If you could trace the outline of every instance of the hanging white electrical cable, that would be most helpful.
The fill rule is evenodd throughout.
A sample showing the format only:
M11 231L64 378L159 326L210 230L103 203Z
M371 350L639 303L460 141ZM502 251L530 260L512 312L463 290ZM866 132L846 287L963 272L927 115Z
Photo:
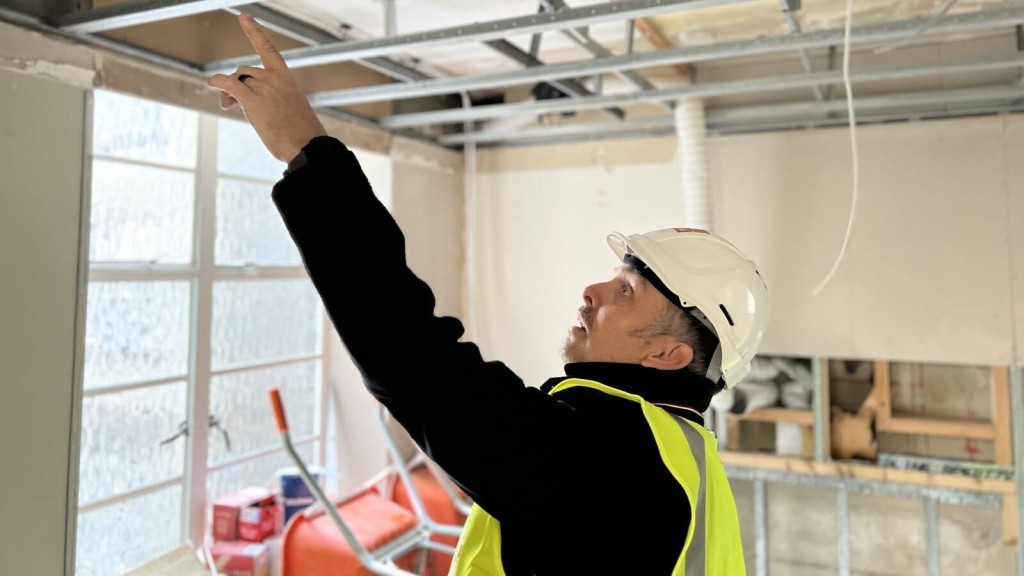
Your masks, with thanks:
M853 0L847 0L846 18L844 40L843 77L845 88L849 121L853 177L853 182L850 213L842 245L838 256L829 272L813 291L812 295L817 296L831 280L845 256L854 219L859 192L859 155L856 130L856 120L850 74L850 59L851 31L853 8Z

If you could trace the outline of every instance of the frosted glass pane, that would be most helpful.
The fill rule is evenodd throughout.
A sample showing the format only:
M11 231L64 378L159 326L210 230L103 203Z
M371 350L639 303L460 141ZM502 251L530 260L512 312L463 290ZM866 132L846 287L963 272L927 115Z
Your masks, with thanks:
M113 576L122 574L175 549L181 542L182 488L177 485L94 511L79 515L76 551L76 576Z
M190 282L89 282L85 342L85 389L93 389L114 384L187 374L189 344Z
M212 350L212 366L216 370L227 366L320 352L321 313L320 298L308 279L292 280L218 282L214 284Z
M271 155L251 126L247 123L229 119L219 118L218 123L218 172L225 174L276 181L282 178L287 165Z
M219 417L223 428L227 431L231 444L231 452L227 451L223 435L217 429L211 429L209 439L209 461L214 464L257 450L280 445L280 436L275 426L269 402L268 391L275 386L279 388L286 406L292 438L303 438L315 433L319 410L319 395L320 360L298 364L239 372L214 377L211 384L210 399L210 413Z
M94 160L92 171L92 198L90 236L90 261L133 261L186 264L192 261L192 239L194 207L194 175L190 173L100 160Z
M162 447L160 442L176 433L179 424L186 419L187 384L183 382L143 389L83 398L80 463L79 504L84 505L177 477L184 473L185 449L188 438L182 437Z
M181 167L195 168L197 160L198 113L184 109L107 91L94 91L93 148L95 154L112 156Z
M301 265L301 258L296 247L271 199L271 185L245 182L223 178L218 181L217 202L217 230L215 248L215 261L217 265L227 266L254 265Z
M248 486L263 486L273 489L277 471L283 468L291 468L295 465L286 452L282 451L254 460L213 472L208 476L207 489L208 498L211 502L219 497ZM306 466L312 467L318 463L313 459L317 449L317 442L311 442L295 447Z

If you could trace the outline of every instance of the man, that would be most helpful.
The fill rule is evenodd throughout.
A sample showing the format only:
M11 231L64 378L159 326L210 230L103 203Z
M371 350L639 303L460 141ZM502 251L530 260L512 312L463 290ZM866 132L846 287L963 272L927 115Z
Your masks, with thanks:
M475 344L460 341L464 326L455 318L435 316L432 290L406 266L403 232L373 193L352 152L328 135L296 85L286 64L256 21L243 14L239 21L264 64L211 78L210 85L221 90L223 107L239 104L271 153L290 165L272 195L336 328L373 394L477 505L467 522L452 568L455 575L742 575L745 571L734 502L711 435L703 427L702 415L716 391L742 378L762 336L767 316L768 294L753 264L726 241L699 230L670 229L637 236L610 235L609 242L623 264L609 281L586 287L578 320L565 343L566 376L551 379L541 389L528 387L504 364L483 360Z

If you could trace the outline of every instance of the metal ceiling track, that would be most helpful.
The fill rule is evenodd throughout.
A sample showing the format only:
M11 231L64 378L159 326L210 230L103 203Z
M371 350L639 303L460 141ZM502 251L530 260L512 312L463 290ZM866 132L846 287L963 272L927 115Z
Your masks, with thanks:
M57 19L56 27L68 32L85 33L94 33L214 11L245 3L238 0L130 0L116 4L72 12Z
M843 44L844 29L833 29L740 41L694 46L553 64L542 67L491 74L459 77L397 85L387 85L314 93L309 98L315 107L337 106L475 90L499 88L550 80L618 72L622 70L715 60L824 47ZM1024 23L1024 6L942 17L938 19L922 18L858 27L851 30L851 43L860 43L897 40L919 31L923 24L930 23L930 27L921 35L935 35L977 30L1003 26L1013 26Z
M860 117L861 113L905 110L899 116L912 118L929 112L928 108L941 108L941 113L956 112L955 106L988 105L992 110L1019 109L1013 102L1024 97L1024 87L1017 85L999 87L921 92L859 98L854 101L859 122L872 121L869 116ZM506 131L492 131L450 135L439 138L439 143L446 145L459 145L467 143L501 143L521 141L550 141L557 138L590 137L613 134L634 136L668 134L676 129L673 116L654 116L619 122L574 123ZM804 126L836 120L846 124L846 100L819 101L710 110L707 114L708 130L715 131L772 122L777 124ZM829 119L829 114L842 116Z
M383 38L282 51L282 55L292 69L348 61L366 57L391 55L429 47L503 39L512 33L528 34L582 27L607 22L619 21L749 1L745 0L629 0L613 3L601 4L549 13L545 12L524 16ZM221 60L204 65L204 71L220 72L233 70L240 66L258 65L258 60L251 56Z
M402 36L359 42L346 41L274 10L254 3L246 4L239 0L130 0L130 1L95 9L78 11L59 18L55 25L65 34L85 35L221 9L234 13L248 12L274 31L310 45L315 49L344 50L348 55L339 61L352 59L369 68L403 82L431 80L431 76L384 56L357 56L349 53L361 45L387 43L403 45ZM523 66L538 67L545 64L502 38L483 42ZM583 9L583 13L553 20L557 22L584 23L610 17L605 12L615 13L621 11L617 7L609 11ZM573 97L591 94L588 90L572 79L551 81L552 85ZM663 11L678 1L658 0L627 7L628 14L637 10L650 11ZM445 38L460 37L457 29L429 32L430 41ZM504 29L499 23L487 23L485 33L492 35ZM210 74L217 65L193 67L198 71ZM464 40L481 37L475 32L461 36ZM612 108L610 112L620 118L624 117L623 111ZM391 21L394 16L393 4L389 2ZM682 0L690 4L699 3L692 0ZM416 35L422 41L423 34Z
M470 109L453 109L397 115L381 119L381 125L388 128L404 128L417 126L480 120L507 116L530 115L541 115L602 108L611 105L623 105L650 102L669 102L685 98L708 98L800 88L843 83L843 74L839 71L831 71L692 85L650 91L583 97L570 101L555 100L481 106ZM892 67L857 70L851 73L851 82L858 83L941 75L1012 69L1024 66L1024 55L1010 58L916 67Z
M404 82L312 94L308 100L324 113L452 147L470 143L511 145L671 133L673 119L662 116L608 123L567 124L504 132L477 132L430 138L411 128L527 114L535 116L604 108L622 118L621 105L645 102L667 104L682 98L706 98L765 91L834 85L842 82L840 72L828 71L607 95L593 95L572 79L660 66L835 46L843 42L843 29L797 32L764 38L666 49L548 65L504 40L509 34L572 30L601 22L620 21L735 2L740 0L628 0L411 34L350 42L259 4L221 0L130 0L112 6L71 13L50 22L0 7L0 21L102 48L205 80L213 72L231 66L254 63L252 57L224 60L200 66L100 36L97 32L215 10L248 11L274 30L312 46L283 52L291 65L298 67L353 60ZM857 99L860 120L889 120L1020 111L1024 86L999 86L989 88L886 95ZM337 106L498 88L544 81L565 89L572 98L463 108L392 116L379 122L333 107ZM817 101L764 106L708 110L708 130L720 133L845 124L845 102ZM512 72L437 79L388 57L430 46L471 42L487 44L526 67ZM1024 24L1024 7L1012 7L933 18L921 18L852 28L851 40L855 43L898 41L917 35L951 34ZM901 78L1024 67L1024 59L1006 58L998 60L916 67L854 70L851 80L858 83Z

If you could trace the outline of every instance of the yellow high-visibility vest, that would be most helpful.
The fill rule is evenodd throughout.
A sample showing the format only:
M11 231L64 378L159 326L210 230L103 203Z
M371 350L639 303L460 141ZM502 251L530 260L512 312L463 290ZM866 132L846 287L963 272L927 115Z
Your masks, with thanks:
M717 451L717 442L713 435L701 426L671 414L638 396L590 380L567 379L553 388L551 394L577 386L587 387L639 403L656 440L663 462L685 492L691 509L691 520L684 544L671 576L745 576L745 566L737 513L731 489ZM465 524L448 576L505 576L501 561L501 539L499 522L475 504Z

